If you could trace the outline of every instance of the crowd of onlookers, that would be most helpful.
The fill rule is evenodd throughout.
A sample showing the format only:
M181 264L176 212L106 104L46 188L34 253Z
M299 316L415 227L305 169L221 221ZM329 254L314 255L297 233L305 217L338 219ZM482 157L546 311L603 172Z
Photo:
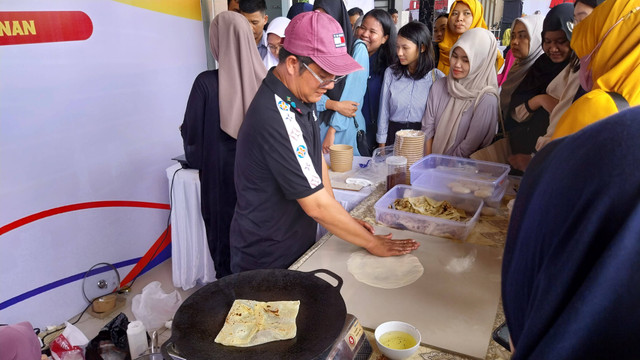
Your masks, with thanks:
M415 20L398 29L398 11L374 9L365 14L358 8L347 9L342 1L319 0L314 3L294 3L286 17L268 19L264 0L228 0L229 9L245 16L251 25L259 54L267 69L276 65L285 30L291 18L304 11L323 11L330 15L342 26L348 52L364 69L336 83L317 104L321 125L324 151L336 143L352 145L356 155L369 155L377 147L393 144L396 131L402 129L424 130L426 134L425 152L468 157L502 137L508 137L511 155L509 160L515 171L524 171L533 155L553 139L570 134L616 111L610 94L633 105L637 92L629 89L627 72L634 68L632 48L616 46L623 40L615 35L633 21L616 24L634 5L615 6L616 16L598 15L582 26L577 26L603 1L581 0L556 6L545 16L534 14L517 18L503 36L504 50L495 49L498 42L487 29L482 6L478 0L456 0L448 13L437 14L432 30ZM592 61L609 55L598 48L611 46L616 58L629 59L627 69L612 61ZM368 150L356 145L356 132L366 131ZM599 30L608 25L614 35L591 31L596 25ZM613 71L621 74L614 80L604 81L612 76ZM580 66L590 67L580 72Z
M482 159L493 146L506 143L504 162L509 162L514 172L525 172L509 224L502 274L502 297L516 358L564 359L605 358L638 358L640 342L640 312L636 311L640 295L640 241L640 193L639 108L624 110L640 104L640 0L583 0L557 5L546 14L522 15L503 33L502 48L485 23L482 5L478 0L455 0L448 13L436 16L432 29L414 20L397 29L398 11L347 9L341 0L316 0L314 4L295 3L284 18L268 19L264 0L228 0L229 9L240 14L219 14L212 23L209 40L220 69L199 74L192 89L182 130L188 160L201 170L203 212L209 244L219 277L229 274L229 227L237 197L233 180L236 139L245 114L265 76L291 55L283 45L288 24L298 13L312 11L327 13L343 29L334 39L363 69L342 77L332 73L317 75L306 62L299 72L309 71L326 92L315 105L324 153L334 144L352 144L355 155L369 155L376 148L393 144L397 130L412 129L425 131L425 152ZM366 144L358 140L358 132L365 132Z

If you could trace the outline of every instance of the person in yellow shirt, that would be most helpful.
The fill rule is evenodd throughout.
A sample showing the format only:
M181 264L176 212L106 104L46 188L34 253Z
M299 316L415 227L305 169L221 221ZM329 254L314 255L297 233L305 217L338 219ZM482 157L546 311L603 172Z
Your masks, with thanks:
M506 46L505 47L510 45L511 37L511 28L508 28L504 31L503 36L501 42L502 46Z
M640 87L638 83L640 76L640 19L640 2L636 0L607 0L574 28L571 45L580 60L580 84L587 93L573 103L559 120L552 138L556 139L575 133L588 125L605 118L620 110L609 93L616 93L622 96L630 106L640 105Z
M453 2L450 11L444 38L439 44L439 59L437 68L447 75L450 67L449 58L452 47L463 33L470 29L478 27L488 29L484 17L482 4L477 0L457 0ZM496 71L502 67L504 60L501 53L498 51L496 63Z

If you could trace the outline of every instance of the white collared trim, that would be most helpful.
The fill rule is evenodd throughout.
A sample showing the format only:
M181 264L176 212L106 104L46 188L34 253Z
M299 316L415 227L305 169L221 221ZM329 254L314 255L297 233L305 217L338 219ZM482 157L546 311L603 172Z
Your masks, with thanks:
M290 105L281 99L278 95L274 94L276 104L288 134L291 146L299 165L311 188L314 189L321 184L321 179L316 172L309 153L308 147L304 140L302 131L298 123L295 118L295 114L290 109Z

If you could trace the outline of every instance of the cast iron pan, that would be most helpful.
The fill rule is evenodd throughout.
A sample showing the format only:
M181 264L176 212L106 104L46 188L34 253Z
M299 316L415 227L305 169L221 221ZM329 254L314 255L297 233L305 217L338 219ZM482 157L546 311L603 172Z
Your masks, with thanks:
M162 345L162 353L165 359L172 359L169 354L190 360L215 359L313 359L329 348L337 338L344 325L346 317L346 307L340 292L343 281L339 276L325 269L303 272L281 269L266 269L249 271L228 276L205 286L187 298L174 315L171 338ZM240 347L224 346L214 342L235 299L244 299L260 301L291 301L300 300L299 312L296 319L297 335L293 339L273 342L251 347ZM337 280L338 284L334 286L315 275L318 273L324 273Z

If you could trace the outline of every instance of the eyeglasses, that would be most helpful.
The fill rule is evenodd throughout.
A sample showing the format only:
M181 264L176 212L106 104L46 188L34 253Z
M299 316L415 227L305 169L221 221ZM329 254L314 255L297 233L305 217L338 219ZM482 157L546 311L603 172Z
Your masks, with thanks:
M346 77L346 75L340 76L333 79L328 79L324 80L317 75L307 64L303 63L303 65L320 83L319 87L323 88L328 87L331 83L335 84L342 80L342 79Z
M269 50L271 50L273 52L278 52L281 47L281 45L277 45L269 44L267 46Z

